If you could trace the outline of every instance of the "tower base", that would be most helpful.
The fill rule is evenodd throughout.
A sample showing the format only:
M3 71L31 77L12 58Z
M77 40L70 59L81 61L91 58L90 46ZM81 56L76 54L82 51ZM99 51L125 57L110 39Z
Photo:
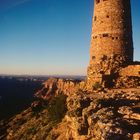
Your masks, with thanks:
M108 88L127 88L140 87L140 62L134 62L130 64L125 66L116 68L115 71L113 71L110 69L106 70L106 73L101 66L102 65L90 65L88 68L87 86L88 89L92 90L99 87Z

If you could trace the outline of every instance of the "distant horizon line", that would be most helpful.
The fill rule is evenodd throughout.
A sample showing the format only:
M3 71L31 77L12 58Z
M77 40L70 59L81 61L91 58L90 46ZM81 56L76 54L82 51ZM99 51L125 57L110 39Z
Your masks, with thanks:
M50 76L48 77L53 76L81 76L85 77L86 75L70 74L72 75L68 74L0 74L0 76L46 76L46 77Z

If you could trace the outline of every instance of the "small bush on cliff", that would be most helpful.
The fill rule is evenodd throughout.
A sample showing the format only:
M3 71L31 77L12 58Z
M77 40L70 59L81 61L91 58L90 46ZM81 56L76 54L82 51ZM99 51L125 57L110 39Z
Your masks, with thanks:
M38 113L40 113L44 108L45 110L48 104L48 101L46 101L42 99L38 99L32 103L31 106L32 112L34 115L38 115Z
M93 88L93 90L97 90L102 88L102 85L98 82L97 82L92 86Z
M65 102L66 104L66 100L67 96L65 95L59 95L51 99L51 101L49 103L48 107L48 111L49 119L53 121L61 121L65 114L67 110L66 106Z

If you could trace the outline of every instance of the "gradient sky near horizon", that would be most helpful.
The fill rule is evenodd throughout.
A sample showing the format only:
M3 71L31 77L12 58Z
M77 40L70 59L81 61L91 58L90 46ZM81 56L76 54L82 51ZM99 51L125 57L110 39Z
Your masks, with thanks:
M53 74L80 75L85 75L87 67L89 60L89 55L90 37L92 20L93 8L93 0L0 0L0 74L29 74L46 75ZM140 60L140 0L133 0L132 3L133 30L133 34L135 53L135 60Z

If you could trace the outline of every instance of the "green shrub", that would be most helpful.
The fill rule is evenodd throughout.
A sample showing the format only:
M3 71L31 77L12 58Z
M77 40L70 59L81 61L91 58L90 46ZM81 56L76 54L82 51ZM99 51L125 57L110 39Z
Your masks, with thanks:
M96 90L102 88L102 85L98 82L97 82L93 85L93 89Z
M49 119L53 121L61 121L65 114L67 110L66 106L65 102L66 104L66 100L67 96L65 95L59 95L57 96L52 98L48 105L48 111Z

